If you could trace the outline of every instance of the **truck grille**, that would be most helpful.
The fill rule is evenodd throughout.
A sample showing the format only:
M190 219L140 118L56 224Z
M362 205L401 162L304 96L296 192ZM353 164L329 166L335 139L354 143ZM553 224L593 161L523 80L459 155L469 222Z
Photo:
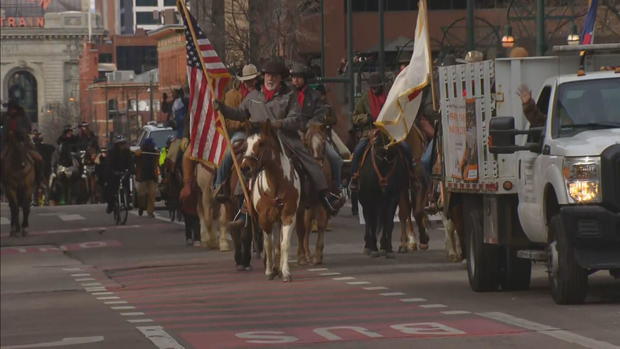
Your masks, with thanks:
M603 194L603 204L613 211L618 212L620 211L620 143L609 147L603 151L601 161L602 186Z

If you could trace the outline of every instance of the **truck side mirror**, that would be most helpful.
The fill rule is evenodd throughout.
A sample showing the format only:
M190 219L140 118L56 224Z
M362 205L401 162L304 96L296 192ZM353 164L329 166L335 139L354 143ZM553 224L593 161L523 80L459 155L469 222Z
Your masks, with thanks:
M493 117L490 121L489 128L490 132L489 147L489 151L494 154L509 154L514 152L516 130L514 126L515 122L514 117Z

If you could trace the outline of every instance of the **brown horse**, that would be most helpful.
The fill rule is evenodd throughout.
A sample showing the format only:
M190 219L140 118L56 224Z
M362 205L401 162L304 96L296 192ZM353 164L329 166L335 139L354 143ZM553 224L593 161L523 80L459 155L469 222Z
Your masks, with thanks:
M258 225L263 232L265 259L265 273L269 279L273 279L277 274L276 269L278 269L284 282L291 281L288 259L291 236L296 225L297 213L300 201L301 189L300 177L292 162L284 152L283 148L269 122L265 122L260 132L249 136L247 140L247 147L241 166L242 171L247 175L252 175L250 182L250 194L253 206L258 218ZM279 268L275 267L276 255L274 244L280 242L280 249ZM277 239L274 234L278 229L282 235Z
M9 134L5 147L4 153L2 157L1 180L2 186L8 200L11 214L11 221L10 236L15 237L21 232L22 236L26 236L29 223L29 216L32 198L35 185L35 155L35 150L29 150L26 145L18 141ZM20 207L22 210L22 222L20 226L19 211Z
M329 219L329 215L319 200L318 195L310 195L310 197L304 199L303 206L298 213L297 224L298 246L297 254L298 260L298 264L302 265L310 263L311 259L314 265L323 264L324 236ZM325 144L329 141L327 135L329 131L323 124L311 123L306 132L304 138L304 143L314 158L320 165L326 178L327 183L331 183L331 169L326 155ZM311 256L309 238L313 228L312 222L316 219L316 225L317 237L314 257Z

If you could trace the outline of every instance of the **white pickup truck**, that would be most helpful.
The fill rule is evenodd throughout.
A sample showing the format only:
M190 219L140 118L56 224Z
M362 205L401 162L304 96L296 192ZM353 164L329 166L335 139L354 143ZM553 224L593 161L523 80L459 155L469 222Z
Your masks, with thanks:
M442 183L450 198L450 207L461 207L457 214L462 214L469 282L474 291L529 289L532 260L546 262L553 299L559 304L581 303L586 299L588 274L605 269L614 277L620 277L620 68L620 44L582 46L588 53L583 61L576 52L558 56L492 60L439 68L442 120L441 139L443 166ZM521 84L529 86L537 97L536 106L546 118L542 127L531 127L523 112L517 90Z

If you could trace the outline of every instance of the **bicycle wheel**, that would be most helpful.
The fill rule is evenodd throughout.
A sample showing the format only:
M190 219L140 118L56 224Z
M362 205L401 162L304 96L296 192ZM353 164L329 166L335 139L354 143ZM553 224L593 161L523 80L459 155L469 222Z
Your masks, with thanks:
M129 204L128 202L129 198L129 194L125 191L127 190L123 190L121 195L120 196L121 203L119 212L120 214L120 220L119 224L123 225L126 224L128 218Z

